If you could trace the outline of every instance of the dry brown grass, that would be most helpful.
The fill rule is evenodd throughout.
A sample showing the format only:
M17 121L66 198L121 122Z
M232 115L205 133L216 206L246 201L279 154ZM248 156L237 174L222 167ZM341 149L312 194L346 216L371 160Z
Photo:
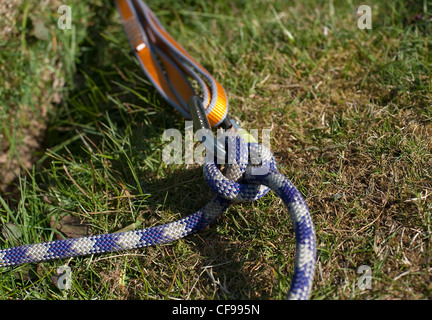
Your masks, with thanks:
M410 7L402 1L376 3L373 8L378 15L373 30L360 32L355 25L355 9L345 2L331 1L319 4L311 0L292 4L282 1L254 2L220 2L187 10L176 1L151 4L161 12L164 25L186 49L220 79L229 92L231 113L245 129L272 128L272 147L281 171L288 176L303 194L310 208L317 233L318 249L317 268L312 299L430 299L432 294L431 280L432 172L432 97L430 24L410 18L419 10L413 0ZM49 154L50 164L38 178L43 182L32 192L45 197L29 197L33 208L43 208L53 216L66 211L87 219L97 232L114 232L124 228L147 227L176 220L201 207L212 195L203 182L199 166L164 167L160 162L160 130L169 126L182 127L181 121L142 79L142 72L132 60L127 60L127 43L118 19L102 33L92 36L81 55L95 64L80 66L88 73L67 105L68 113L62 133L75 140ZM31 297L86 299L283 299L289 286L295 252L295 240L290 219L280 199L270 194L256 203L235 205L210 228L197 235L166 245L110 255L71 259L75 287L67 293L50 290L50 282L37 279L31 285ZM360 290L358 268L363 265L371 267L372 289ZM47 213L40 209L31 238L35 241L50 233L42 232ZM24 283L5 280L8 297L20 297ZM117 82L140 93L147 101L120 87ZM281 26L290 31L296 39L292 43ZM206 30L206 38L198 31ZM91 47L98 40L100 46Z
M278 161L305 193L317 227L319 254L316 290L331 285L332 296L343 298L419 299L431 297L431 261L430 230L432 203L432 124L429 118L418 113L420 107L432 104L432 95L430 91L415 101L409 91L396 97L384 86L380 85L378 76L370 75L369 83L361 85L365 74L370 73L368 66L353 58L359 49L352 41L347 48L330 51L317 64L316 69L306 77L267 81L260 90L266 94L259 97L251 97L249 110L259 110L260 105L292 106L282 118L266 116L259 111L252 112L251 127L260 125L264 120L268 126L273 125L273 145ZM373 270L373 289L362 292L357 288L357 267L368 264ZM349 64L349 72L343 69ZM296 98L299 102L291 103Z

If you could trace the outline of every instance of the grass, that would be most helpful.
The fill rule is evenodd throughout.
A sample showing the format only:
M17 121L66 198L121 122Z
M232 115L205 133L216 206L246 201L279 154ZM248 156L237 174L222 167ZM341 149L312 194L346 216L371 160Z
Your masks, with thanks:
M231 115L245 128L272 128L271 143L281 172L287 175L304 195L311 210L317 233L318 257L312 299L431 299L431 272L432 115L431 40L431 9L427 1L379 1L372 4L373 26L371 30L358 30L356 10L362 3L354 1L270 1L185 1L147 2L171 34L224 85L229 94ZM95 234L152 226L173 221L196 211L212 197L211 192L204 182L201 167L194 165L166 165L161 162L162 132L170 127L184 130L184 120L155 92L132 55L118 15L112 6L97 2L91 6L84 2L73 3L73 31L58 30L55 3L51 11L31 10L33 2L29 0L16 8L15 30L0 50L2 73L6 80L1 87L1 142L9 163L17 162L22 172L16 171L0 198L0 218L3 225L12 224L20 229L13 238L2 229L0 248L55 239L60 236L50 222L65 215L77 217ZM211 227L201 233L170 244L133 251L47 262L0 270L0 295L2 299L283 299L289 287L295 252L293 229L285 207L273 193L256 202L235 205ZM26 156L25 137L43 107L49 110L46 117L37 121L40 125L31 159ZM53 281L56 268L66 264L72 269L72 289L60 290ZM370 266L372 273L372 289L360 290L357 269L363 265ZM45 41L31 35L37 17L50 32ZM59 48L53 49L54 38Z

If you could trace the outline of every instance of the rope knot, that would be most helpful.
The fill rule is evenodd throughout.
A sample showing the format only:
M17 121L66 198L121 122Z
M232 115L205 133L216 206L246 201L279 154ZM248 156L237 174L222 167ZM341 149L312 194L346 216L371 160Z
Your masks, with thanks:
M218 140L225 146L226 154L225 163L221 163L220 159L213 157L204 164L204 176L206 181L210 187L215 193L224 198L232 201L245 202L257 200L263 196L269 191L268 187L261 184L260 180L269 174L277 172L275 161L273 156L269 149L261 144L255 143L247 142L236 132L229 130ZM223 164L226 168L225 173L220 169Z

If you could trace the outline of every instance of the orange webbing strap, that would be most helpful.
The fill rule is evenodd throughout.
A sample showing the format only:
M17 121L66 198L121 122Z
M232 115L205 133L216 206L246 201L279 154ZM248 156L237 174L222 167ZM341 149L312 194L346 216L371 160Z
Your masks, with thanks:
M148 78L164 98L187 118L191 118L187 103L193 95L201 96L208 120L212 127L221 124L227 115L228 103L226 92L220 83L213 78L211 74L194 59L166 32L157 18L144 2L140 0L116 0L117 8L121 15L126 32L133 50ZM201 92L196 92L189 81L195 80Z

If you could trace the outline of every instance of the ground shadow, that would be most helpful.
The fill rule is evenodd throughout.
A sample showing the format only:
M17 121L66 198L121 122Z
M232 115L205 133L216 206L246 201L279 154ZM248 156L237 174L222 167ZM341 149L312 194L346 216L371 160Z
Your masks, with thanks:
M196 167L186 170L182 169L171 172L167 177L156 179L147 179L143 171L137 171L143 192L152 195L146 201L146 205L151 211L162 210L179 214L182 218L197 211L215 196L204 181L201 167ZM83 105L88 104L90 109L92 104L97 103L101 104L105 100L94 101L95 96L82 96L81 92L89 90L89 79L96 84L103 86L107 74L111 74L109 79L113 95L122 92L123 88L116 83L124 83L121 74L113 72L113 67L106 61L121 61L121 58L107 57L107 53L113 52L109 42L100 35L109 27L110 16L114 9L112 5L98 15L90 28L86 42L80 45L86 48L81 55L77 73L74 78L74 87L69 96L73 98L79 96ZM221 278L236 277L236 287L243 288L241 292L231 292L229 288L223 287L215 297L222 299L244 299L250 297L249 293L254 291L250 284L255 283L253 274L246 274L242 271L244 267L244 261L239 253L237 244L228 242L219 234L214 226L210 226L201 233L187 238L194 243L193 247L199 255L206 258L201 262L202 266L212 266L212 270L217 272ZM68 130L52 128L47 136L44 144L46 148L54 147L62 141L66 141L76 134L74 125L92 125L99 126L101 122L100 114L105 113L120 131L127 127L121 111L110 100L104 105L99 105L93 120L91 110L72 110L75 104L68 102L64 112L65 120L69 126ZM159 102L161 106L160 112L150 116L151 123L133 129L133 135L140 136L145 132L145 139L135 139L130 142L132 150L140 152L145 157L150 141L157 138L162 132L158 129L178 126L183 120L178 120L179 116L173 113L173 109L159 96L150 84L140 83L140 86L151 92ZM85 152L86 146L80 138L67 145L68 151L75 155L79 155L84 162L89 155ZM133 94L123 94L120 100L133 104L143 103ZM121 158L113 162L114 171L118 174L122 174L125 159ZM138 67L132 62L122 61L124 69L133 69ZM96 146L101 140L101 136L88 134ZM120 179L127 183L134 184L133 177L123 175ZM46 162L41 162L39 170L45 166L49 166L49 158ZM213 285L211 277L203 279ZM46 184L44 190L50 187ZM260 259L252 256L247 259L255 258Z

